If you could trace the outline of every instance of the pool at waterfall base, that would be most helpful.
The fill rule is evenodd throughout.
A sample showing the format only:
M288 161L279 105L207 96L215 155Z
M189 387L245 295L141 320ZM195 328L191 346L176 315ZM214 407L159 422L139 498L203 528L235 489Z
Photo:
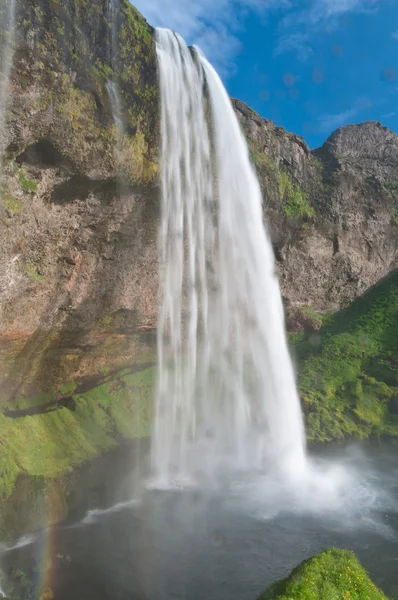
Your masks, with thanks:
M391 598L398 596L398 460L394 446L353 445L312 450L310 456L316 474L329 475L329 488L325 483L325 478L311 482L288 484L272 472L235 473L214 484L203 483L187 488L155 489L147 476L147 451L138 452L136 447L117 452L106 468L112 467L112 460L136 465L135 473L127 475L128 468L108 490L104 482L94 478L90 486L103 487L104 501L88 511L84 500L73 518L60 526L26 536L2 552L2 568L6 578L18 569L26 573L33 586L46 579L56 599L80 598L101 600L210 598L216 600L232 599L255 600L268 585L284 577L305 558L332 546L354 550L375 583Z

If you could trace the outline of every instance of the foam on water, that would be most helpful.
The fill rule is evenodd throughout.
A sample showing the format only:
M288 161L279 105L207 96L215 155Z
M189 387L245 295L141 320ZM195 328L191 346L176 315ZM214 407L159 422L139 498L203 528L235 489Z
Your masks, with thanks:
M10 545L6 545L3 550L6 552L10 552L14 550L19 549L32 544L36 542L38 538L34 535L22 535L14 544Z
M103 509L93 509L88 511L86 515L81 522L82 525L95 523L101 520L104 516L119 512L139 505L140 501L136 499L133 499L128 501L120 502L110 507Z

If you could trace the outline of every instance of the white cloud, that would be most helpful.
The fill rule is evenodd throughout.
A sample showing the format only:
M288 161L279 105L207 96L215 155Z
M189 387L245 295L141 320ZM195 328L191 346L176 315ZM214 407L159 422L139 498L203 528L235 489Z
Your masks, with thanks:
M300 60L306 60L314 53L311 45L314 35L337 28L343 16L350 13L367 13L374 12L380 3L389 1L387 0L295 0L290 11L283 17L280 28L280 40L275 50L275 55L291 52L295 52Z
M240 52L241 45L238 37L245 15L253 12L263 17L272 9L282 10L290 7L295 0L133 0L133 4L141 11L151 25L167 27L176 31L190 44L197 44L219 70L225 74L233 69L233 63L235 55Z
M373 104L368 98L358 98L352 107L338 113L325 115L321 116L318 120L318 124L317 131L321 133L328 133L350 122L362 112L368 110Z
M308 20L313 24L324 22L336 22L336 19L350 12L368 12L374 10L382 0L314 0L313 4L308 16Z
M279 39L274 52L275 56L293 51L302 60L308 59L313 52L311 44L314 33L337 27L341 17L350 12L368 12L376 9L379 3L390 0L132 0L133 4L141 11L151 25L171 28L181 34L188 43L198 45L223 75L230 74L234 68L234 59L241 49L239 34L244 26L245 16L251 13L263 18L273 11L281 17L278 35Z
M394 112L390 112L381 115L381 119L386 120L393 118L398 113Z
M398 29L392 33L392 37L396 40L398 41Z
M309 43L309 36L304 33L294 33L292 34L282 35L277 45L274 50L274 56L278 56L284 54L288 52L294 52L300 60L306 60L314 53Z
M356 108L352 108L335 114L325 115L319 119L319 124L318 131L321 133L327 133L345 124L354 118L358 114L358 110Z

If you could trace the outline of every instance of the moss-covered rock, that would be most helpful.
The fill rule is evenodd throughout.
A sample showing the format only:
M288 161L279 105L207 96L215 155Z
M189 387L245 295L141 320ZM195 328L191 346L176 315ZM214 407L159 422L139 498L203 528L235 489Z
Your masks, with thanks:
M298 383L307 421L307 435L310 441L340 441L349 437L365 438L385 436L398 437L398 415L395 409L395 399L398 395L398 370L397 366L398 344L398 269L388 276L343 310L327 318L320 330L314 333L298 335L292 338L293 351L298 363Z
M96 385L89 381L64 386L54 398L41 398L36 402L31 400L14 403L12 409L0 414L1 459L0 464L0 536L3 540L29 530L63 520L67 515L68 478L77 469L94 458L116 447L122 440L137 439L149 436L152 416L153 369L144 367L127 368L104 377Z
M16 28L4 141L5 159L0 179L0 402L54 394L63 383L117 368L146 351L145 328L155 322L157 305L157 230L158 94L155 45L152 28L128 0L32 0L16 0ZM123 325L104 321L109 315L124 316Z
M259 600L388 600L383 592L374 585L365 570L360 564L352 552L336 549L330 549L305 561L294 570L289 577L274 584L261 595Z
M19 0L17 4L17 41L12 75L11 106L8 131L7 156L17 156L29 146L43 139L53 144L55 149L77 170L93 178L102 179L118 175L135 184L152 182L157 171L158 100L156 76L156 58L152 30L138 11L126 0L120 0L110 3L104 0L68 0L64 2L53 0L27 2ZM122 129L117 130L112 109L112 98L109 93L109 82L117 91ZM123 138L116 144L118 135Z

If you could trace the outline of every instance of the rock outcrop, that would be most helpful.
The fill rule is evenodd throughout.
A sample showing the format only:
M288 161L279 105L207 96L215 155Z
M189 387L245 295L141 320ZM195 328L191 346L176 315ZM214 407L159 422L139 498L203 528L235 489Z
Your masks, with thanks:
M355 298L398 265L398 136L376 122L343 127L331 135L322 148L311 152L303 139L289 133L260 117L240 101L235 100L234 105L248 139L253 159L263 186L265 212L279 267L282 288L291 322L299 326L298 312L308 309L322 313L334 311Z
M332 548L302 562L287 578L272 585L261 595L259 600L300 600L306 598L311 598L321 600L329 600L333 598L350 598L354 600L387 600L385 594L373 584L368 574L358 561L354 553L336 548Z
M152 29L127 0L111 3L104 0L32 1L17 0L15 55L10 80L2 196L0 200L0 362L1 396L2 400L54 390L65 381L96 372L135 355L141 345L141 329L154 321L157 303L157 177L158 103L155 50Z
M7 118L3 187L0 202L0 393L2 400L57 391L61 384L79 377L90 376L148 350L148 333L155 327L158 295L157 231L159 207L158 168L158 98L153 30L127 0L111 2L104 0L17 0L15 53L10 82L10 102ZM333 134L321 149L311 152L304 140L262 118L239 100L232 101L244 131L264 191L264 214L273 242L291 329L318 329L324 313L332 312L357 296L398 265L398 136L374 122L342 128Z
M58 501L57 521L67 509L57 486L64 486L63 474L129 436L125 425L129 411L149 430L152 378L140 387L123 370L152 364L158 297L157 233L159 214L158 155L159 104L153 29L127 0L16 0L16 26L5 130L0 196L0 434L4 441L0 469L0 538L40 523L40 514L20 523L13 493L27 496L19 505L24 513L29 505L45 506L34 500L43 483ZM398 137L376 122L342 128L313 153L303 140L259 116L241 101L232 101L246 136L264 193L264 215L273 242L291 329L320 329L325 315L355 298L398 265ZM369 435L380 430L379 421L387 411L386 405L377 415L359 412ZM397 389L388 389L388 420L395 418ZM363 379L362 367L349 381L358 387ZM319 405L312 411L315 427L322 415ZM7 37L1 28L4 5L0 7L0 44ZM58 441L66 430L69 436L60 453ZM386 390L364 380L376 395ZM309 415L312 395L302 393ZM329 439L341 438L322 423ZM324 391L315 387L316 402ZM344 407L350 420L353 406Z

